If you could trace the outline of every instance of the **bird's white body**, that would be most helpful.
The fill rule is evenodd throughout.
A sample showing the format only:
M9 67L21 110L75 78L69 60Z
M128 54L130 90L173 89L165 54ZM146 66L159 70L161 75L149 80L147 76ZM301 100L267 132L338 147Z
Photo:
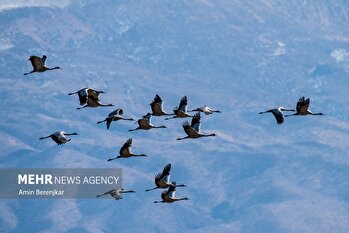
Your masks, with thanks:
M206 115L209 115L214 113L215 112L221 113L220 112L219 110L215 110L205 105L206 106L199 107L191 111L197 111L202 112Z
M108 195L112 196L115 200L119 200L123 198L123 193L127 193L136 192L132 190L126 191L123 190L125 189L118 188L117 189L113 189L102 194L96 196L97 198L101 196Z

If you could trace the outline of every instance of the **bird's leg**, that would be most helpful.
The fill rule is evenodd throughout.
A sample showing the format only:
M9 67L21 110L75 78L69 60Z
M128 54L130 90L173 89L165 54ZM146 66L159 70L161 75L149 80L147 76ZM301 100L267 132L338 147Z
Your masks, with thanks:
M130 190L126 191L121 191L121 193L134 193L136 191Z
M78 110L88 107L88 105L84 105L86 106L75 108Z
M107 118L101 121L98 121L97 124L99 124L103 122L107 121Z
M132 156L143 156L147 157L147 155L143 154L135 154Z
M158 187L154 187L156 188L153 188L145 190L145 192L147 192L153 190L158 189Z
M105 192L107 193L100 194L95 197L97 198L101 196L108 195L109 193L110 192Z

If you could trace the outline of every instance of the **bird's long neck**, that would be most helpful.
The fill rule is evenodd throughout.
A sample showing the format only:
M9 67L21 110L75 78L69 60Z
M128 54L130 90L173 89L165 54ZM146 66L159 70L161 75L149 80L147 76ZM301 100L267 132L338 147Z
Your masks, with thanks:
M134 119L132 118L122 118L123 120L134 121Z
M58 67L48 68L47 69L47 70L51 70L60 69L60 67L56 66Z
M112 158L107 160L108 162L116 159L120 158L119 155L118 157Z
M165 128L167 127L163 125L161 126L152 126L152 128Z
M98 102L98 105L103 107L114 106L111 104L102 104Z
M48 136L39 138L40 140L50 138L52 136L50 135Z
M129 191L121 191L121 193L130 193L135 192L131 190L127 190Z
M77 133L64 133L64 135L68 136L73 135L77 135Z
M261 114L272 112L269 110L268 111L260 112L258 113Z
M213 133L211 134L203 134L200 136L205 137L215 136L215 134Z
M103 193L105 194L100 194L96 196L97 198L101 196L107 195L107 193Z
M86 106L75 108L78 110L88 107L90 105L84 105Z
M325 115L322 113L311 113L311 115Z
M133 156L146 156L148 155L142 154L133 154Z
M70 95L78 94L79 91L75 92L69 93L67 94Z
M175 185L175 187L186 187L186 185L182 184L178 185Z
M131 132L131 131L135 131L140 129L140 127L137 128L128 130Z
M177 138L177 140L183 140L189 138L189 136L188 136L181 138Z

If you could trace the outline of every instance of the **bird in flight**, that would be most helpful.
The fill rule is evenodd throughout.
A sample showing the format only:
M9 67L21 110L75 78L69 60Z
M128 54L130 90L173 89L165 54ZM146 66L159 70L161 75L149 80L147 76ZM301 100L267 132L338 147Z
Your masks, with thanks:
M162 200L160 201L154 201L154 203L172 203L177 201L188 200L190 199L186 197L181 198L177 198L175 197L176 187L176 182L173 182L174 186L169 187L168 190L163 191L161 195Z
M142 130L149 130L153 128L167 128L167 127L163 125L159 126L156 126L151 123L151 121L152 115L149 113L147 114L137 121L138 127L134 129L130 129L129 131Z
M124 118L123 115L123 110L120 108L117 109L109 114L108 117L101 121L98 121L97 124L99 124L103 122L106 122L107 129L111 128L110 127L111 122L114 121L123 120L134 121L134 119L132 118Z
M29 56L31 57L27 60L30 60L31 64L32 64L33 70L27 73L24 73L24 75L27 75L36 72L43 72L49 70L62 69L58 66L51 68L50 68L45 65L46 59L47 61L47 56L45 55L44 54L42 58L41 58L37 56Z
M132 148L132 139L130 138L125 142L119 151L119 156L118 156L114 158L109 159L106 161L110 161L121 158L127 158L141 156L148 156L144 154L136 154L132 153L131 146Z
M200 113L196 113L193 117L190 125L188 121L185 121L182 125L184 130L187 135L186 137L181 138L177 138L177 140L181 140L191 138L198 138L203 137L216 136L216 134L214 133L208 134L204 134L200 133L201 119Z
M185 96L183 96L180 101L180 102L179 106L174 108L173 110L174 114L174 116L169 118L165 118L165 120L167 120L175 118L179 118L192 117L188 112L188 104L187 97Z
M152 111L151 115L155 116L172 115L174 114L169 114L164 111L163 106L163 102L159 95L157 93L153 100L150 104Z
M272 113L274 116L276 120L277 124L282 124L284 121L284 113L282 112L287 111L296 111L292 109L287 109L283 107L279 107L277 108L271 109L263 112L259 112L259 114L270 113Z
M79 135L76 133L67 133L63 131L58 131L56 132L51 134L51 135L44 137L39 138L40 140L48 138L50 138L58 144L56 145L60 145L65 144L65 143L70 141L72 139L67 139L66 135L67 136L74 135Z
M324 115L324 114L320 112L321 113L313 113L309 110L310 100L308 97L306 100L304 96L297 101L296 109L296 113L289 115L285 115L285 117L301 115L301 116L308 115Z
M221 113L221 111L219 110L215 110L205 105L204 106L196 108L196 109L191 110L191 111L195 111L202 112L206 115L209 115L213 113Z
M122 199L123 193L134 193L136 192L132 190L128 190L126 191L122 188L116 188L118 189L113 189L106 192L102 194L97 195L96 198L106 195L110 195L116 200Z
M163 170L162 173L158 173L155 177L155 183L156 187L155 188L147 189L146 192L157 189L163 189L168 188L173 186L180 187L185 187L187 186L183 184L177 185L176 185L171 182L170 181L170 177L171 165L170 163L166 165Z

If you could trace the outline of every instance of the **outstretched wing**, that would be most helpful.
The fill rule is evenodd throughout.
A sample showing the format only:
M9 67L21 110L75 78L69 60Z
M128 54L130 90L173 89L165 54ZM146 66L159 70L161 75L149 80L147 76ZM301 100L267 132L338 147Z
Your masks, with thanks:
M199 134L198 133L194 128L190 126L188 121L184 121L182 125L185 132L189 137L195 137Z
M300 98L297 103L296 109L298 113L303 112L307 112L308 108L309 108L310 100L308 97L306 100L304 96Z
M162 100L158 94L154 97L154 98L151 104L150 103L153 114L154 113L160 113L163 109L163 104Z
M162 101L162 100L158 94L157 93L152 102L152 104L155 103L160 103L161 105Z
M37 56L31 56L29 60L30 60L32 65L35 71L36 70L42 70L44 69L44 65L41 58Z
M196 113L193 117L191 123L191 127L193 128L198 132L200 132L201 120L200 112L198 113Z
M117 109L109 114L108 116L110 117L114 117L114 116L118 115L122 116L123 114L123 110L120 108Z
M163 172L162 172L160 177L163 181L168 182L169 182L170 176L171 165L170 163L168 164L164 167Z
M181 99L178 110L179 110L183 112L187 112L188 103L187 101L187 97L185 96L184 95Z
M132 140L131 138L127 140L123 145L120 150L120 153L121 155L126 154L130 154L131 152Z
M274 116L277 122L277 124L282 124L284 121L284 113L283 115L282 111L272 111L272 113Z
M88 98L91 99L91 100L96 102L100 100L99 99L100 92L98 92L90 88L88 88L87 91Z
M46 59L47 61L47 57L48 56L44 55L43 56L41 59L42 64L45 65Z
M147 115L143 116L143 120L147 121L150 125L151 122L151 118L152 116L149 112Z
M173 186L170 186L168 190L168 196L172 198L176 197L175 196L176 186L176 182L174 182L176 181L172 182Z

